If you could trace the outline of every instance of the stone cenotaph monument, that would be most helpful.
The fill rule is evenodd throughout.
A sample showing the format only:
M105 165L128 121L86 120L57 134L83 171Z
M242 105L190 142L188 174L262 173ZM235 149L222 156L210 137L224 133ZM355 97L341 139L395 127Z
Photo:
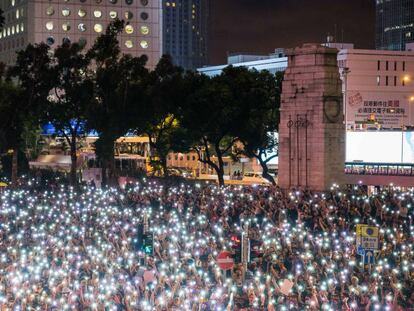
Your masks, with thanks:
M323 191L329 189L334 183L341 184L344 176L345 148L345 126L343 120L342 85L337 64L337 50L321 46L317 44L306 44L288 51L288 66L284 76L280 113L279 138L279 172L278 176L279 186L283 189L288 189L292 187L307 187L313 190Z

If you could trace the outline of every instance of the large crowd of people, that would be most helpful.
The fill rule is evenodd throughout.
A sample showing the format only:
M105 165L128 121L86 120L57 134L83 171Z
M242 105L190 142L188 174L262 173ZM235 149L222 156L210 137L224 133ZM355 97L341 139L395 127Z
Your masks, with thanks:
M414 257L413 192L394 188L381 191L368 197L361 187L333 188L327 193L313 193L305 189L293 189L289 193L270 186L230 186L223 188L210 184L184 183L169 186L161 181L145 180L119 188L98 189L87 184L76 190L58 181L46 187L28 179L17 188L4 190L0 195L0 310L277 310L409 310L414 308ZM361 256L357 254L355 228L357 224L367 224L379 227L379 248L373 265L364 265ZM236 254L237 238L243 232L250 240L250 262L235 262L233 269L224 271L218 266L217 257L220 252L227 250ZM145 230L153 234L153 251L146 255L137 244L142 223Z

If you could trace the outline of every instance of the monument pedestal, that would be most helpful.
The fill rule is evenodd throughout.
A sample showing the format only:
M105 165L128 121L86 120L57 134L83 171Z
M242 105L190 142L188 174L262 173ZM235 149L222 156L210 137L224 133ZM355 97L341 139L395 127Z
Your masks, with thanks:
M286 189L293 187L301 187L321 191L329 189L334 183L342 184L344 176L345 148L345 127L343 121L342 86L337 65L337 50L320 46L316 44L304 44L303 46L288 51L288 66L284 76L281 103L279 133L279 169L278 180L281 188Z

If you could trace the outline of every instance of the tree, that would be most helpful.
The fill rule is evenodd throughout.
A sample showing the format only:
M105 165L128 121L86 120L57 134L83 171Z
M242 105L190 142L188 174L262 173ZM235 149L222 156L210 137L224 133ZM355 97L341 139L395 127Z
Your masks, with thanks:
M16 185L17 177L18 152L20 147L22 134L24 126L28 119L34 122L38 122L42 104L49 94L51 77L49 50L47 45L42 43L34 45L30 44L23 50L17 52L17 59L15 65L9 68L7 75L8 77L8 87L15 88L16 92L12 100L13 104L7 108L7 122L2 123L3 130L6 128L9 133L8 138L10 147L13 149L12 174L12 184ZM10 79L14 79L13 84Z
M119 44L117 37L120 32L124 29L124 22L117 20L109 24L104 34L98 37L91 49L88 51L87 55L91 60L96 72L95 74L94 95L96 99L88 111L88 127L97 131L99 137L95 144L96 155L103 171L103 183L106 184L114 175L114 142L120 137L126 134L132 128L131 111L130 88L134 85L140 84L147 74L145 67L147 56L133 57L129 55L121 55Z
M250 71L250 94L245 96L244 101L240 106L247 112L243 115L247 116L243 121L244 126L237 129L237 135L241 144L240 148L235 148L235 155L244 155L248 157L257 159L262 168L262 176L268 180L274 185L276 184L274 178L269 174L269 170L267 164L273 159L278 156L278 141L275 134L277 133L280 117L280 99L283 76L283 72L278 72L275 76L266 71L256 72L258 71Z
M173 64L170 56L164 55L160 60L155 69L151 71L148 77L145 106L138 106L139 110L136 111L137 133L143 133L148 136L151 149L153 152L151 155L151 165L156 169L153 171L162 171L164 176L168 175L167 164L167 157L169 152L187 150L185 130L180 125L181 115L180 106L186 95L186 86L185 75L183 69Z
M1 77L0 86L0 146L2 147L1 154L10 154L10 150L12 150L11 156L13 160L8 161L11 165L11 169L5 168L5 170L11 172L12 185L16 185L17 179L17 168L18 154L19 150L18 145L21 139L20 135L22 134L24 126L24 116L19 114L19 111L15 108L18 104L18 100L21 96L21 91L17 86ZM2 160L3 166L6 164ZM3 160L7 158L3 157Z
M243 124L243 112L239 106L239 100L244 96L240 91L239 84L243 83L243 79L244 69L230 66L223 70L221 75L210 78L202 75L193 77L193 92L190 94L183 110L183 119L182 124L193 137L199 142L192 147L197 152L199 161L208 165L216 171L220 186L224 185L224 156L230 154L233 147L238 138L234 134ZM218 162L214 161L215 156Z
M76 185L77 175L77 152L79 139L87 134L86 125L86 115L88 107L94 101L93 88L93 81L89 74L89 69L90 61L82 52L83 47L76 43L65 43L55 50L52 69L52 83L53 87L46 103L44 111L44 120L50 122L55 128L58 135L64 137L69 147L71 159L70 181L72 185Z

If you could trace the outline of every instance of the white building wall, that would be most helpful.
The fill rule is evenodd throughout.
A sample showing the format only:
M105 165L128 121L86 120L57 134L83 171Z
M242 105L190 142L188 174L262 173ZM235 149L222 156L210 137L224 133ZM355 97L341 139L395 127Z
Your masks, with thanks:
M414 105L414 52L402 51L384 51L362 50L349 49L351 50L341 50L338 55L338 61L342 78L346 104L346 115L348 128L359 129L370 127L376 127L384 129L400 128L404 126L412 125L414 121L412 105Z

